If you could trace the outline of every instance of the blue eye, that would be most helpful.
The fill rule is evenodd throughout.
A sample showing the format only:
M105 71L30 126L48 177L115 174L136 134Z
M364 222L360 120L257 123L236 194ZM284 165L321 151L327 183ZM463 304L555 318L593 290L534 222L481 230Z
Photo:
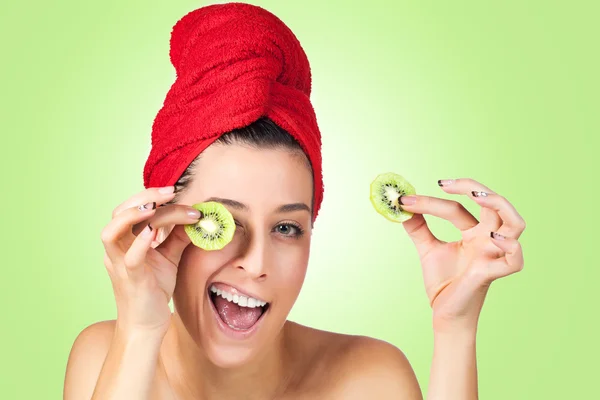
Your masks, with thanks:
M303 232L303 231L300 227L290 223L283 223L285 224L280 224L276 226L275 230L280 234L287 237L292 237L296 238L302 236Z

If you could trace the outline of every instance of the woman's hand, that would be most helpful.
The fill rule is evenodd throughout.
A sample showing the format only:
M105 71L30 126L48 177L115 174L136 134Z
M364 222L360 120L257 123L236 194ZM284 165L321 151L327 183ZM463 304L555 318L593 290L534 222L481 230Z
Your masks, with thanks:
M133 196L117 207L113 212L111 221L102 231L101 238L105 248L104 262L112 283L117 307L117 327L120 332L155 332L165 335L170 322L171 312L168 304L173 294L176 281L177 269L182 253L190 241L182 225L196 222L200 216L199 212L191 207L180 205L168 205L157 209L156 207L173 199L172 186L162 193L159 188L147 189ZM159 227L176 225L164 241L155 248L152 247ZM196 217L187 213L196 211Z
M434 331L475 330L481 309L490 284L495 280L522 270L524 263L522 249L518 239L526 227L525 222L508 200L485 186L471 179L457 179L438 182L447 193L466 195L482 206L479 221L458 202L432 197L417 195L415 204L402 206L408 211L415 213L411 219L402 224L416 246L421 262L426 292L433 310ZM449 243L436 238L429 229L422 214L428 214L443 218L449 221L461 231L462 240ZM493 231L507 238L502 240L491 237ZM487 196L474 196L478 192L485 192Z

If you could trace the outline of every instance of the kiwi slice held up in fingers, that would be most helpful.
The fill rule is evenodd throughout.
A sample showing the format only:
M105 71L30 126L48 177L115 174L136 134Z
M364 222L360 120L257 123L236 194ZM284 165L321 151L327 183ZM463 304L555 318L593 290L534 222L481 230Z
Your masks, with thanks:
M202 217L197 223L185 225L184 229L194 245L207 251L219 250L226 246L233 238L235 230L235 223L232 215L225 206L217 202L207 202L195 204L191 207L198 209L202 213Z
M391 221L400 223L409 220L414 214L403 209L399 201L400 196L416 194L416 189L402 176L392 172L388 172L377 176L370 186L370 199L376 211L387 219Z

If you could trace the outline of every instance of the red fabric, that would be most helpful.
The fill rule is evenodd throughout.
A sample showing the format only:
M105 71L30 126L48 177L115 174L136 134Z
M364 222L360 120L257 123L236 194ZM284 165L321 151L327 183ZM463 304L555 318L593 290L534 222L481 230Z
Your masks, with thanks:
M193 159L225 132L248 125L263 116L271 118L276 124L290 133L300 144L311 162L314 176L314 202L313 221L317 215L323 198L323 187L320 131L310 99L311 89L311 73L308 59L295 35L279 18L261 7L244 3L227 3L205 6L188 13L175 24L171 33L170 48L170 60L175 68L177 77L167 94L163 105L156 116L152 128L151 150L144 168L144 184L146 188L174 185Z

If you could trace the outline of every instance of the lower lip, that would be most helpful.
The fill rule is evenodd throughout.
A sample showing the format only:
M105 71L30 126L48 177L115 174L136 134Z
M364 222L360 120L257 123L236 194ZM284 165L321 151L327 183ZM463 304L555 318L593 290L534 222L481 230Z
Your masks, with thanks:
M270 311L270 307L261 315L256 323L250 328L246 330L236 330L230 327L221 319L211 298L210 292L206 295L208 295L208 301L213 312L214 317L220 330L227 336L233 339L240 340L246 339L250 337L259 329L263 322L265 318L267 313Z

